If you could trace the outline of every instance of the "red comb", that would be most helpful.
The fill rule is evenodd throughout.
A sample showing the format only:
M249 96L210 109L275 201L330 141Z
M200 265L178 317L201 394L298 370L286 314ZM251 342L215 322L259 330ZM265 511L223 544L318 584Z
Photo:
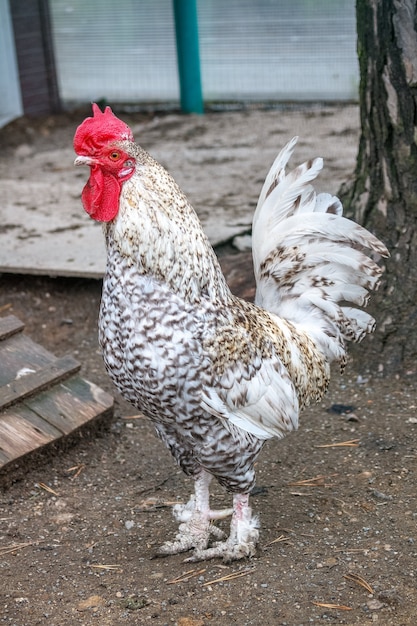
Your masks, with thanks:
M105 107L104 114L96 103L92 103L93 117L87 117L77 128L74 138L74 148L76 153L80 155L90 155L96 153L103 145L113 141L121 141L126 140L133 141L133 135L129 127L125 123L115 116L109 106Z

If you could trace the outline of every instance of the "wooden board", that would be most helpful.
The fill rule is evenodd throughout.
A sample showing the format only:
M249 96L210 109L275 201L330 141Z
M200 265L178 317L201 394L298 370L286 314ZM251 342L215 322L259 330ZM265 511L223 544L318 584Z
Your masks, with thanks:
M0 319L0 469L24 455L39 449L68 435L95 419L111 415L113 410L113 398L94 384L81 378L78 374L81 366L72 356L58 358L23 334L24 324L13 315Z

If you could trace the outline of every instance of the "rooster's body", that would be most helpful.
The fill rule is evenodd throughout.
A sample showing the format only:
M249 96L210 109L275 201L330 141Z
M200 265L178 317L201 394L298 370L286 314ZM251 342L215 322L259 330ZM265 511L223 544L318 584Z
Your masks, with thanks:
M176 517L182 522L176 540L163 545L162 553L174 553L194 549L192 560L221 556L226 560L252 555L258 538L257 521L252 519L247 497L255 482L254 463L266 439L274 436L281 437L298 426L298 412L312 401L320 400L328 385L330 363L334 360L345 362L345 340L359 340L373 329L373 319L361 310L344 306L344 302L366 304L368 290L376 287L381 269L362 251L368 249L385 257L386 248L366 230L341 216L341 202L328 194L316 195L310 184L322 167L321 158L303 165L286 176L285 167L296 143L293 139L278 156L263 187L253 222L253 255L257 286L256 305L239 299L230 292L215 255L188 200L171 177L151 156L134 143L129 129L108 110L103 114L94 106L94 118L89 118L80 126L75 137L76 163L91 165L91 176L83 192L84 206L93 218L104 222L107 256L99 325L99 337L107 370L122 395L152 420L157 431L185 473L195 479L195 494L186 506L175 506ZM233 510L212 511L209 506L209 484L213 475L233 496ZM230 537L209 547L210 534L220 539L221 533L210 521L232 513Z

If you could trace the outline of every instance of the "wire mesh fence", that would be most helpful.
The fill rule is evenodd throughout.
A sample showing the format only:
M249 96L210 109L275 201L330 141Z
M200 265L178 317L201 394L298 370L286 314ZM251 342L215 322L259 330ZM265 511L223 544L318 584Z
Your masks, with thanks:
M267 102L329 100L357 100L359 75L356 49L355 0L226 0L198 0L201 70L204 98L206 102L254 101ZM61 97L67 103L105 99L112 102L153 102L170 103L179 101L179 90L172 0L50 0L55 48Z

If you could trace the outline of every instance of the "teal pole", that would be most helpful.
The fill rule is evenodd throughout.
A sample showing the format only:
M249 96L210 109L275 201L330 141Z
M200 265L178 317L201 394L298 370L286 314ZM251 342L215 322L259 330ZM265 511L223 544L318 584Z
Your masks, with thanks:
M193 113L202 114L204 110L202 91L200 66L199 43L197 11L196 0L173 0L176 36L178 68L179 73L181 108L186 113Z

